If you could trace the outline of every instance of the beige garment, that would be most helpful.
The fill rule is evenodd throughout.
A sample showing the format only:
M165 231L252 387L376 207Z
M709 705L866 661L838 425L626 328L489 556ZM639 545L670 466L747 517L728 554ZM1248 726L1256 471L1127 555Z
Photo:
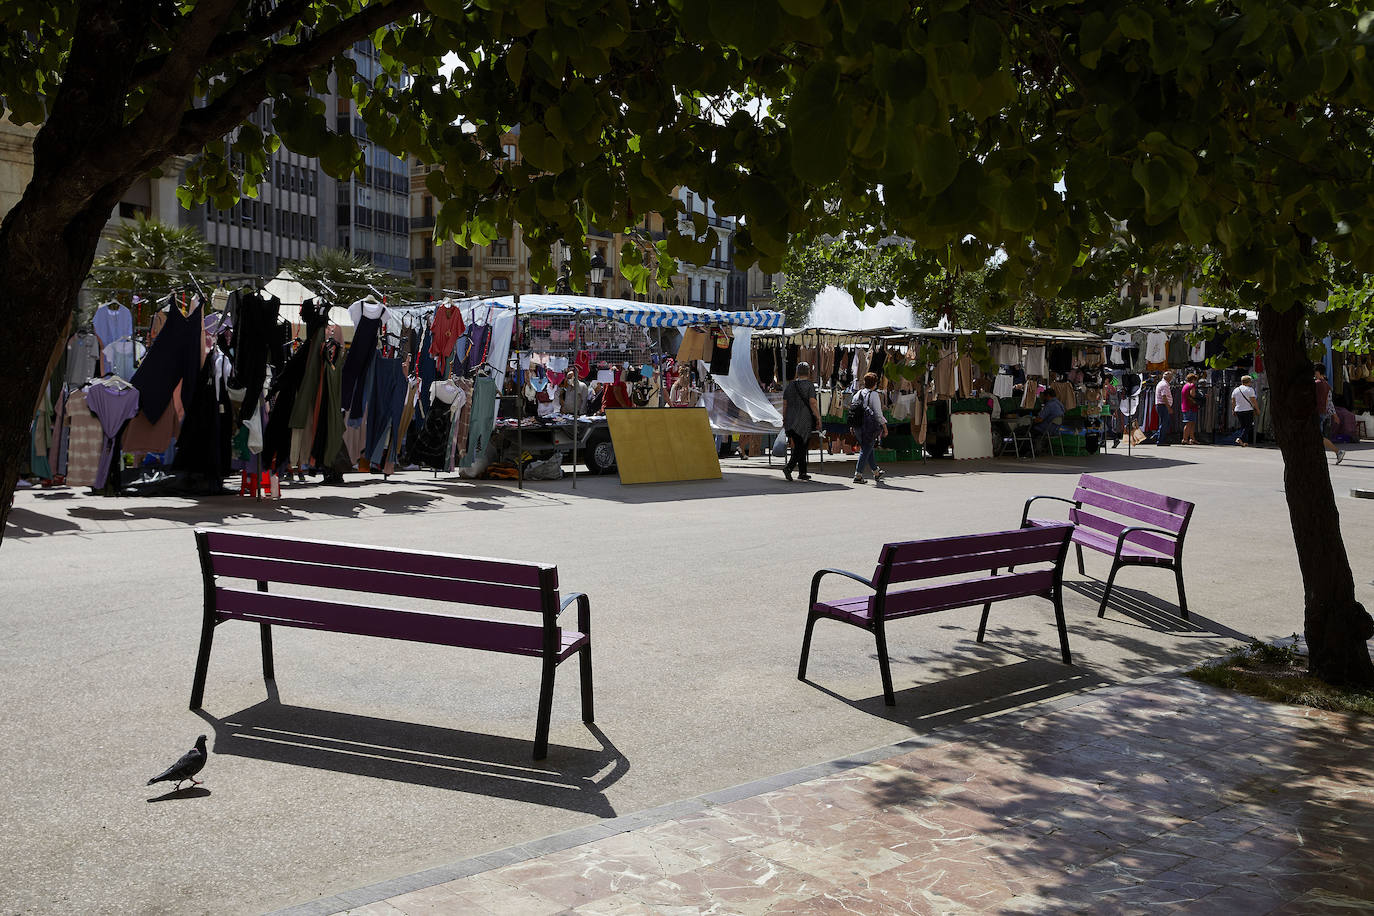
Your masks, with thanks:
M69 396L66 411L67 424L69 429L67 455L66 479L68 485L94 487L100 455L105 439L104 433L99 420L89 408L85 391L76 391Z
M965 398L972 397L977 388L974 383L975 377L972 359L970 354L966 352L959 356L957 363L957 388L959 396Z
M184 409L181 402L181 382L174 389L169 409L164 410L159 420L155 423L150 422L143 412L139 411L126 427L121 444L124 451L144 454L165 452L170 446L172 441L179 433L179 425L184 416Z
M1074 409L1077 405L1077 399L1074 387L1070 382L1065 381L1061 382L1054 382L1049 387L1054 391L1066 410Z
M676 356L678 363L690 360L709 360L709 353L710 339L704 331L696 328L690 328L685 331Z
M393 443L387 454L384 472L389 475L395 472L396 455L400 450L400 445L405 439L411 424L421 382L417 376L408 380L407 390L398 428L400 441Z
M926 390L918 389L916 399L912 406L910 422L910 427L913 438L920 444L924 444L926 440L927 421Z
M1039 395L1039 385L1037 380L1028 378L1025 383L1025 387L1022 402L1021 404L1022 408L1036 408Z
M940 354L935 365L935 398L940 399L947 399L953 397L956 392L956 372L957 356L954 346L950 344L941 347Z

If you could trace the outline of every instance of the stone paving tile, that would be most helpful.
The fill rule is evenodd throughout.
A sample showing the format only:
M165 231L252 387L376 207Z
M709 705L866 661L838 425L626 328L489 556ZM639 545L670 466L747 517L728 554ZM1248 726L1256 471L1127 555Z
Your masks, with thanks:
M1175 913L1246 916L1374 911L1374 726L1349 716L1276 706L1178 679L1109 692L1059 712L991 727L980 725L953 741L934 743L795 784L700 808L655 823L349 911L360 916L417 916L433 913L617 916L711 914ZM787 782L763 780L759 789Z

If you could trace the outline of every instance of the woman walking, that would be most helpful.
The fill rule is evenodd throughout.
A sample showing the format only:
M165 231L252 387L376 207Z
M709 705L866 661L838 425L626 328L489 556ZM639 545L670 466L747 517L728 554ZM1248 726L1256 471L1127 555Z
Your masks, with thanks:
M798 472L798 480L811 480L807 470L807 451L811 433L820 427L820 414L815 384L811 380L811 369L809 363L801 362L796 365L795 378L784 388L784 429L791 447L791 453L783 469L783 475L791 482L794 467Z
M860 484L867 482L863 475L865 467L871 467L875 483L880 483L886 474L875 464L874 451L878 443L888 432L880 401L876 392L878 377L876 373L870 372L863 377L863 388L856 393L851 404L850 425L860 444L860 451L853 481Z
M1196 426L1198 417L1199 405L1197 383L1198 375L1194 372L1189 372L1185 378L1185 382L1181 390L1181 402L1183 422L1182 444L1200 444L1196 438Z

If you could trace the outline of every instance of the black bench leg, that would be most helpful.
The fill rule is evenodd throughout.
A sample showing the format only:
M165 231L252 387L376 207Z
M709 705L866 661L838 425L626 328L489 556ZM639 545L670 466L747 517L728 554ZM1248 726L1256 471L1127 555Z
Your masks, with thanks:
M891 675L884 630L881 626L874 629L876 645L884 694L885 705L890 706L896 705Z
M556 656L546 656L543 661L543 669L538 707L538 714L533 756L536 760L544 759L547 755L548 740L557 660Z
M991 602L989 602L984 605L977 636L977 641L981 644L984 640L985 630L989 617Z
M1085 569L1083 552L1081 544L1075 544L1078 571L1080 575L1086 575Z
M193 681L193 685L189 708L193 710L201 708L210 655L212 646L215 624L212 618L207 615L204 621Z
M1104 592L1099 609L1098 615L1100 619L1105 616L1111 591L1115 576L1120 568L1119 564L1114 563L1110 572L1104 588Z
M819 618L814 614L809 614L804 633L804 637L797 676L800 681L805 679L808 663L814 625Z
M1179 605L1182 617L1186 620L1190 619L1186 599L1184 587L1183 573L1181 562L1175 564L1174 569L1176 575L1176 579L1179 599Z
M275 681L271 626L265 622L260 624L261 645L264 679L268 681Z
M589 642L579 650L580 679L581 683L582 717L584 723L594 723L593 685L591 647Z
M1065 616L1063 609L1061 593L1056 592L1053 600L1056 620L1061 646L1061 654L1064 665L1072 665L1072 659L1068 641Z

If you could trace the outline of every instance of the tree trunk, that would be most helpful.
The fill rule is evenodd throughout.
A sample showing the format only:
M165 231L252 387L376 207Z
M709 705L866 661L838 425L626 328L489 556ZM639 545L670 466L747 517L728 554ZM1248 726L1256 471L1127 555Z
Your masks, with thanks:
M1341 535L1339 518L1326 456L1316 422L1312 364L1303 339L1303 310L1296 305L1281 313L1267 305L1260 310L1260 335L1272 396L1271 409L1274 431L1284 462L1285 491L1304 590L1304 632L1309 650L1310 674L1335 685L1374 687L1374 667L1366 643L1374 633L1374 621L1355 597L1353 577Z

